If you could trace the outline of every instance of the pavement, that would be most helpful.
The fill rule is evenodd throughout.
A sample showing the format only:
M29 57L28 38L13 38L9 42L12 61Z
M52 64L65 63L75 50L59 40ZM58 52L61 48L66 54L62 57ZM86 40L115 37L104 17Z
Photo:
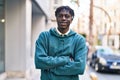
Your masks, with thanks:
M83 75L79 75L79 80L91 80L90 75L91 74L88 74L87 70L89 69L87 65L86 68L86 69Z

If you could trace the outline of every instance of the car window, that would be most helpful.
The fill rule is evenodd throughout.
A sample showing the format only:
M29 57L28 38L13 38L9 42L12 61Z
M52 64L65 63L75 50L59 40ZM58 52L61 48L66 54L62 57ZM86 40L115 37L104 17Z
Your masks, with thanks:
M102 48L98 50L99 53L104 54L112 54L113 53L112 49L108 48Z

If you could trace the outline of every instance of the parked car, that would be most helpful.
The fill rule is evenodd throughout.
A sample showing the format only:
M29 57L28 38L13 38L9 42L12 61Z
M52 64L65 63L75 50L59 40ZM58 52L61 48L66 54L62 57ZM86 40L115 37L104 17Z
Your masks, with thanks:
M114 52L111 48L102 46L97 46L96 45L95 50L92 55L90 59L90 66L92 66L95 70L95 71L99 72L106 71L116 72L120 72L120 54L118 54L114 53Z

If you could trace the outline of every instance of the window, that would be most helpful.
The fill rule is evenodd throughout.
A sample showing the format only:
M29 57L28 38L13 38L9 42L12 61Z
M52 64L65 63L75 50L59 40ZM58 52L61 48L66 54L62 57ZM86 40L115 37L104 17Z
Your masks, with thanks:
M54 4L58 4L58 0L54 0Z
M0 0L0 73L1 73L5 71L5 31L4 20L5 22L4 15L4 0Z

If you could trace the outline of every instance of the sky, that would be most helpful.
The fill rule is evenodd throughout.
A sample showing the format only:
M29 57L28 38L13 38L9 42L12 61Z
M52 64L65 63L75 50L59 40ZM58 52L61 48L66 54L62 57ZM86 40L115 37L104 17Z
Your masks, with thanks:
M62 0L65 2L62 4L67 5L68 5L76 11L79 11L81 13L90 11L89 10L89 6L90 0L79 0L80 4L79 8L76 3L72 2L70 1L72 0Z
M72 26L75 26L77 23L78 18L82 16L83 15L85 15L88 19L89 13L89 6L90 0L79 0L80 4L79 8L76 3L72 2L70 1L72 0L62 0L64 1L63 4L63 5L67 5L71 7L74 11L75 12L75 16L73 21Z

